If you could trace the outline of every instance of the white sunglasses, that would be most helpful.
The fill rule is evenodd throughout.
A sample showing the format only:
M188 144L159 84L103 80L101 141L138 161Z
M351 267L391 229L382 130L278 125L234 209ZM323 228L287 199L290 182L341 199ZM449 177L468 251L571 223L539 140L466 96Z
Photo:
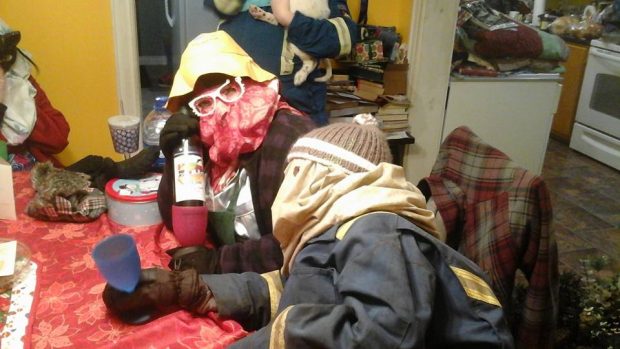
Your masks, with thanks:
M188 104L194 113L196 115L200 117L208 116L214 113L215 109L216 100L219 99L225 103L232 103L238 101L243 95L245 91L245 88L241 77L237 77L232 81L229 79L218 88L210 92L206 92L191 100Z

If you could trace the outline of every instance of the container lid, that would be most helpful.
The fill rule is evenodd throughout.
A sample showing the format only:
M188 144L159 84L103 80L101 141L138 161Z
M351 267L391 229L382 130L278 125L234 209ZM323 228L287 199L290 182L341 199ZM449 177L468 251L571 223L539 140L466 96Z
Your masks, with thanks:
M150 174L143 178L139 179L111 179L106 185L106 194L118 201L135 202L146 202L155 201L157 198L157 192L162 175L157 173L158 174Z
M154 106L153 104L154 109L159 111L161 110L165 110L166 108L166 104L168 100L168 96L157 96L155 99Z

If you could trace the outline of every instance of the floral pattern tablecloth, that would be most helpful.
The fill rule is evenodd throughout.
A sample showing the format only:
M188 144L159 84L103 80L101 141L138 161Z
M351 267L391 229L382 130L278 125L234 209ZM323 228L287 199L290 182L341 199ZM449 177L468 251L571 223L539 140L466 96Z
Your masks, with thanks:
M143 267L167 265L169 258L164 251L177 245L171 233L161 225L147 227L129 228L118 226L109 221L106 214L92 223L58 223L38 221L25 214L26 205L34 195L28 172L15 172L13 175L18 221L0 221L0 236L21 241L29 247L32 253L32 260L38 265L37 288L29 318L29 329L24 338L24 347L37 349L54 348L221 348L247 334L237 322L218 318L217 314L212 313L205 317L197 318L184 311L177 312L140 326L125 325L108 314L101 298L105 283L97 271L91 256L92 249L97 242L109 235L121 232L131 234L136 240Z

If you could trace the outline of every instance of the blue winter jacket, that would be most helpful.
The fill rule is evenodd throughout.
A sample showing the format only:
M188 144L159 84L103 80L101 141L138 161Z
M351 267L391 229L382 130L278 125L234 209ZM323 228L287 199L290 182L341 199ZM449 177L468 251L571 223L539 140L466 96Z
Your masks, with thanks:
M235 348L478 348L513 348L513 341L500 304L490 287L486 276L477 265L401 216L385 212L374 212L333 227L323 234L309 241L296 257L289 276L283 279L277 271L265 274L248 273L238 274L201 275L214 294L219 315L239 320L248 330L257 330L231 346Z

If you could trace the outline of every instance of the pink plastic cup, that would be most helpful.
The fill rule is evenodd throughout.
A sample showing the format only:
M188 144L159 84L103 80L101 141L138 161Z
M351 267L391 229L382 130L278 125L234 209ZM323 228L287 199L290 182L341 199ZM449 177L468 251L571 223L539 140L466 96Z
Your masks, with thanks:
M180 206L172 205L172 222L174 234L180 245L186 246L203 245L206 239L207 219L208 211L206 206Z

